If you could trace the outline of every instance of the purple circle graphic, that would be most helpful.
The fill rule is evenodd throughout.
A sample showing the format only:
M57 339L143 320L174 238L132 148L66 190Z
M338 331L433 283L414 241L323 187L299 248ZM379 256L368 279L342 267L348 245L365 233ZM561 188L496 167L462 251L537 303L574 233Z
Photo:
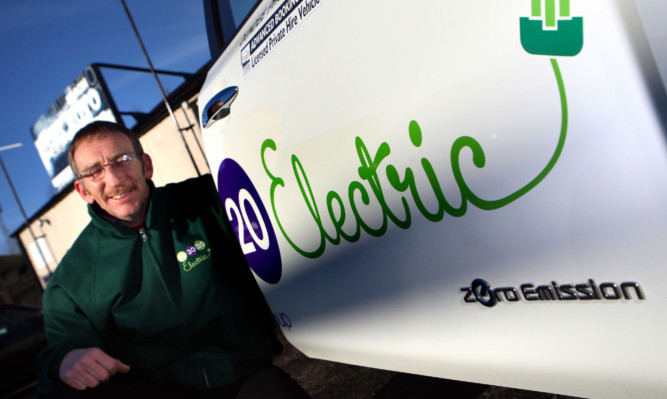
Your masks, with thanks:
M239 164L229 158L222 161L218 173L218 190L221 201L247 261L257 276L267 283L274 284L279 283L282 273L282 263L277 239L267 212L256 189L248 176Z

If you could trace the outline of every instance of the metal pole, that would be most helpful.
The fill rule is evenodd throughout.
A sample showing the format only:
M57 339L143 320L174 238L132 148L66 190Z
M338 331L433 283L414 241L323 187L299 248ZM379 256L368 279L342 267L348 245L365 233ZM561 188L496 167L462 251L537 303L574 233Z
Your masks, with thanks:
M120 65L116 64L102 63L94 63L95 66L100 67L115 69L134 71L141 72L152 72L152 70L150 69L138 67ZM175 76L179 76L183 78L187 79L195 75L191 73L169 71L163 70L154 70L158 74L163 74Z
M51 254L53 260L53 251L51 246L48 240L47 239L47 235L45 232L43 227L44 223L48 224L48 225L52 224L48 218L40 218L38 221L38 226L40 230L41 234L35 238L41 239L39 238L43 239L46 247L47 253Z
M125 10L126 14L145 57L147 61L152 74L156 82L162 97L164 103L170 115L172 120L176 126L187 152L196 171L199 177L201 174L191 152L183 134L179 124L168 101L160 81L158 77L138 31L128 8L126 5L125 0L120 0Z
M36 246L39 254L46 267L49 274L49 279L52 275L52 272L38 242L36 237L30 226L29 221L24 210L8 173L3 162L0 156L0 166L7 181L13 195L16 201L25 223ZM17 143L9 146L0 147L0 152L7 149L16 148L22 145L21 143Z
M203 157L208 165L207 157L203 148L196 134L194 127L195 126L190 120L188 116L189 103L187 101L183 101L181 105L188 127L184 129L188 129L192 132L193 138L194 138Z

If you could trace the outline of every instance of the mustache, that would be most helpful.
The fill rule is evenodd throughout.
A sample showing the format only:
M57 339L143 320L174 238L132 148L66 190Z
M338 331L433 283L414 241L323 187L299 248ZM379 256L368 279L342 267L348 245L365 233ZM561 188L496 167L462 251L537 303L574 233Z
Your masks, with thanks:
M109 198L110 197L125 193L132 191L135 187L136 186L118 186L116 187L115 187L111 190L105 193L105 197Z

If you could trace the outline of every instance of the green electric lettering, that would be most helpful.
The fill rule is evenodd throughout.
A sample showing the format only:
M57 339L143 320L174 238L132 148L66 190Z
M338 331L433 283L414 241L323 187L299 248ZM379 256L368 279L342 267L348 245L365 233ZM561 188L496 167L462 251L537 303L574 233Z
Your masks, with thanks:
M307 210L319 232L319 240L314 249L306 250L293 240L286 230L277 211L276 196L279 190L286 188L285 181L282 177L274 175L267 165L265 156L268 150L278 150L275 141L271 139L264 140L261 149L261 156L264 169L271 182L270 191L271 205L276 223L288 243L302 256L315 259L323 254L327 244L338 245L342 241L355 242L359 240L362 231L378 238L386 233L390 222L402 229L408 229L412 222L412 214L408 201L409 197L423 217L432 222L440 222L446 214L456 218L464 216L469 204L483 210L491 211L504 207L526 194L546 178L558 161L564 146L567 134L568 118L567 100L563 81L557 61L550 59L560 95L561 111L561 123L559 139L553 154L539 174L524 186L504 197L491 200L478 197L468 185L460 167L460 154L466 148L471 151L473 164L480 169L485 166L486 158L483 148L477 140L468 136L462 136L456 139L450 148L450 160L457 188L450 191L443 190L432 164L427 158L421 158L421 165L437 201L437 209L431 210L427 209L416 186L413 170L408 167L401 171L395 166L386 162L391 152L390 144L382 142L373 155L362 138L356 137L355 143L360 165L358 169L359 180L350 181L347 191L348 209L339 192L331 191L326 195L326 208L328 216L334 227L333 232L328 232L324 227L319 205L313 193L306 170L296 155L291 156L292 169ZM372 227L359 212L360 206L368 206L371 202L371 194L380 206L368 208L379 213L379 226ZM416 149L421 146L423 134L418 121L411 121L408 127L409 140ZM391 210L386 201L388 188L392 190L391 195L401 195L402 212L398 214ZM384 164L389 187L382 187L378 173ZM452 205L452 196L449 201L446 195L455 196L457 206ZM350 223L344 230L348 218L352 218L354 223Z
M445 216L460 217L465 215L469 205L488 211L497 210L520 198L541 183L555 166L564 148L568 124L568 108L564 84L557 60L552 58L551 63L559 92L561 108L561 123L559 139L553 154L539 174L525 185L507 196L492 200L481 198L469 187L461 169L460 154L466 148L472 153L473 164L478 168L485 168L486 156L480 143L471 136L459 136L452 144L449 154L455 185L444 190L429 159L421 158L421 166L427 178L437 205L434 210L427 208L417 187L414 171L408 166L402 171L387 161L392 151L387 142L382 142L374 152L370 151L361 137L356 137L355 145L359 161L358 173L359 179L349 182L346 195L333 191L328 192L326 198L326 214L333 227L333 233L324 228L323 217L311 187L307 173L298 157L294 153L291 157L292 170L306 208L319 232L319 236L314 249L307 250L298 245L286 230L277 211L276 195L279 190L286 188L285 179L273 174L267 165L265 157L268 150L277 151L276 142L269 138L263 142L260 153L264 169L271 182L270 191L271 204L276 223L286 240L299 254L309 258L316 258L324 254L327 244L338 245L343 241L354 243L360 239L362 231L371 236L380 237L386 233L390 223L402 229L409 229L412 223L412 212L408 200L412 200L417 211L426 219L432 222L441 222ZM571 17L570 0L531 0L531 16L520 18L521 44L529 54L556 56L573 56L579 53L583 46L583 18ZM408 131L411 144L417 149L422 145L423 133L418 121L409 122ZM400 212L393 211L387 204L387 189L392 197L400 196ZM363 206L366 211L374 212L373 225L366 220L360 211ZM383 167L390 187L383 187L379 177ZM380 206L370 206L372 198ZM342 199L346 196L349 205Z

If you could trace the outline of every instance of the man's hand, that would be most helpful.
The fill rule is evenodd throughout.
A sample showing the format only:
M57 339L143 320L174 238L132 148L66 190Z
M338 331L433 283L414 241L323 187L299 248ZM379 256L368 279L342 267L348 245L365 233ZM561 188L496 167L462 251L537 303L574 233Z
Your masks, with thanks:
M59 375L61 380L73 388L78 390L82 390L95 387L117 373L125 373L131 370L129 366L114 358L108 355L98 348L89 348L85 349L76 349L69 352L65 355L60 365Z

